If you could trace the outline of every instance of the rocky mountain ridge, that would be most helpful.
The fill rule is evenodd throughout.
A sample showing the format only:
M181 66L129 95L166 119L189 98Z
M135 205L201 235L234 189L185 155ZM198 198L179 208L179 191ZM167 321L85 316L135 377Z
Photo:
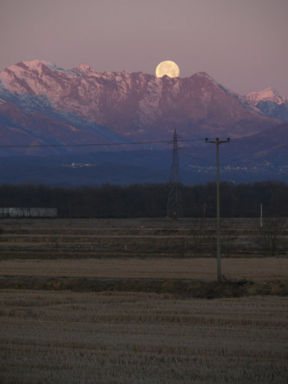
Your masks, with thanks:
M252 105L257 106L258 103L262 101L269 101L279 105L286 103L288 103L288 100L280 95L276 90L271 87L269 87L259 91L257 91L251 92L245 95L246 100Z
M170 141L175 128L180 138L183 179L186 183L205 182L215 176L215 150L204 142L205 137L231 137L233 141L220 150L223 163L222 174L230 180L246 180L278 178L288 178L288 127L285 123L287 101L271 89L242 96L228 90L206 73L200 72L186 78L159 78L145 73L111 72L98 73L86 63L72 69L63 69L47 62L36 60L13 65L0 72L0 155L2 159L2 182L38 182L62 185L68 182L72 185L109 182L114 183L165 181L168 177L172 146L167 145L131 146L131 142Z
M192 136L222 135L234 137L248 136L278 123L278 121L270 119L251 107L244 98L226 89L204 72L197 73L188 78L157 78L149 74L121 72L108 72L100 73L96 72L89 66L83 64L76 68L65 70L43 61L36 60L29 62L22 62L4 69L0 74L1 87L0 92L0 97L11 102L6 94L17 95L19 107L29 112L29 102L33 104L32 112L46 113L45 107L50 104L55 110L73 114L97 125L104 127L125 138L135 140L143 139L147 140L169 138L176 127L182 138L188 138ZM26 97L27 101L26 106L23 101Z
M281 96L277 91L270 87L269 87L261 91L248 93L245 97L248 103L256 108L260 112L267 116L278 119L284 122L288 122L288 99Z

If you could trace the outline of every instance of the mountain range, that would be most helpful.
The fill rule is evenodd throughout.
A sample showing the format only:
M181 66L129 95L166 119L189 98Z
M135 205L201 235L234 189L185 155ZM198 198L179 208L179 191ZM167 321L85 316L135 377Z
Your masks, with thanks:
M0 72L0 153L5 169L0 168L5 182L37 182L72 185L111 182L124 183L165 181L168 177L171 158L171 147L164 143L171 141L175 128L180 139L180 157L184 182L199 182L210 180L215 171L214 164L215 151L203 141L205 137L232 138L231 143L223 148L223 176L234 181L267 178L288 179L288 101L271 88L245 95L240 95L227 89L206 73L200 72L186 78L170 78L166 76L159 78L145 73L111 72L98 73L85 63L73 69L63 69L45 61L33 60L12 65ZM135 142L144 144L136 147Z

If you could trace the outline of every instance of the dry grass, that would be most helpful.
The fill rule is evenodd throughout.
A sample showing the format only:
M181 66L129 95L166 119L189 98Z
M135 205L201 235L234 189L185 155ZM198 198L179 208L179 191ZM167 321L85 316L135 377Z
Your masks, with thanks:
M288 354L286 341L288 335L287 298L279 296L288 293L288 258L223 258L223 273L229 279L254 280L257 284L231 285L228 280L222 287L214 283L216 276L216 264L213 251L208 259L195 258L199 244L199 232L195 235L192 221L142 220L7 220L1 222L5 229L0 246L2 254L0 288L0 384L86 383L111 384L225 384L283 384L288 382ZM232 223L236 231L232 236L234 249L253 240L249 231L255 227L253 221L233 221L227 221L228 227ZM191 295L200 297L239 296L243 294L251 297L217 299L213 300L193 299ZM18 290L10 290L4 287L9 280L7 275ZM59 291L64 288L83 292ZM99 258L104 253L108 259ZM26 290L27 285L36 290ZM142 259L134 255L147 257Z
M18 259L0 261L0 265L1 275L26 276L36 276L57 277L61 276L72 277L118 278L140 278L163 279L193 279L211 281L216 279L216 263L215 259L207 258L183 259L167 258L163 259L151 258L142 259L136 258L110 258L106 259L74 259L70 260L66 259L48 260L16 260ZM271 258L255 259L243 258L239 259L223 258L223 272L226 277L230 279L244 279L262 282L264 281L283 280L288 280L288 258Z
M13 384L59 383L136 384L183 384L216 384L220 383L255 384L286 384L288 379L287 348L288 327L287 314L288 307L287 299L278 297L259 297L236 299L218 299L211 301L199 299L175 299L173 296L137 293L81 293L7 290L0 293L0 383Z
M64 258L139 257L173 257L177 258L212 257L215 253L215 219L183 219L175 221L164 219L58 219L2 219L0 223L3 232L0 237L0 258L4 259L19 258L42 258L50 259ZM281 229L281 233L273 230L273 235L268 231L260 231L258 219L222 219L222 252L225 257L265 257L271 255L270 241L273 236L273 255L280 256L288 256L288 229L287 225Z

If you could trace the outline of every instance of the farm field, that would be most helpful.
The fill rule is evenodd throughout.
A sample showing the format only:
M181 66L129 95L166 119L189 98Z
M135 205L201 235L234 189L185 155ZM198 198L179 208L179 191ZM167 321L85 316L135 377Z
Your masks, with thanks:
M183 383L210 384L237 383L286 384L288 377L287 350L288 328L288 303L286 298L269 296L265 297L234 298L209 300L176 298L172 295L106 292L100 293L90 292L80 293L65 291L58 292L19 290L2 290L0 298L0 383L22 384L47 383L103 383L168 384Z
M228 219L223 221L222 235L223 243L223 272L228 282L222 286L216 285L215 234L213 220L182 219L175 222L163 219L33 219L1 219L0 224L0 371L0 383L13 384L63 383L132 384L210 384L237 383L286 384L288 377L288 310L288 266L287 249L288 231L285 225L275 236L275 227L267 236L260 233L256 219ZM277 242L273 255L264 248L274 235ZM234 286L229 285L230 280L240 281Z
M154 219L19 219L2 219L0 223L1 232L0 237L0 288L43 289L70 289L78 291L104 291L110 290L179 293L188 294L197 297L229 297L255 294L271 294L286 295L288 291L288 267L287 246L288 236L287 221L279 220L281 228L273 221L264 224L265 233L259 232L259 221L255 219L223 219L222 232L222 270L226 281L240 281L223 291L220 286L217 294L212 283L216 280L215 239L215 219L182 219L178 220ZM241 281L250 283L244 285Z
M127 279L131 278L140 279L187 279L211 281L216 280L216 260L211 258L194 258L190 259L162 258L117 258L97 259L62 259L50 260L30 259L22 260L16 259L0 261L1 276L25 276L66 277L76 277L106 279ZM279 280L288 280L288 258L223 258L222 265L223 274L229 279L246 279L261 282Z
M122 257L155 258L167 257L184 258L215 257L215 219L182 219L175 221L164 218L158 219L58 219L0 219L0 253L1 259L8 259L17 258L30 259L34 258L47 259L66 258L70 259ZM264 227L260 228L258 219L222 219L222 251L223 257L243 258L250 257L288 256L288 225L287 220L281 219L264 220Z

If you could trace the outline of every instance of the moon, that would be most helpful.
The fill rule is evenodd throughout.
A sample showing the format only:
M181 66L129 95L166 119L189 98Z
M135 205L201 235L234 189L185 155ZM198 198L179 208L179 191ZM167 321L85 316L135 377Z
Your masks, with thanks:
M170 60L166 60L159 63L156 68L155 73L157 78L160 78L166 75L167 76L171 78L179 77L180 73L180 71L179 67L175 62Z

